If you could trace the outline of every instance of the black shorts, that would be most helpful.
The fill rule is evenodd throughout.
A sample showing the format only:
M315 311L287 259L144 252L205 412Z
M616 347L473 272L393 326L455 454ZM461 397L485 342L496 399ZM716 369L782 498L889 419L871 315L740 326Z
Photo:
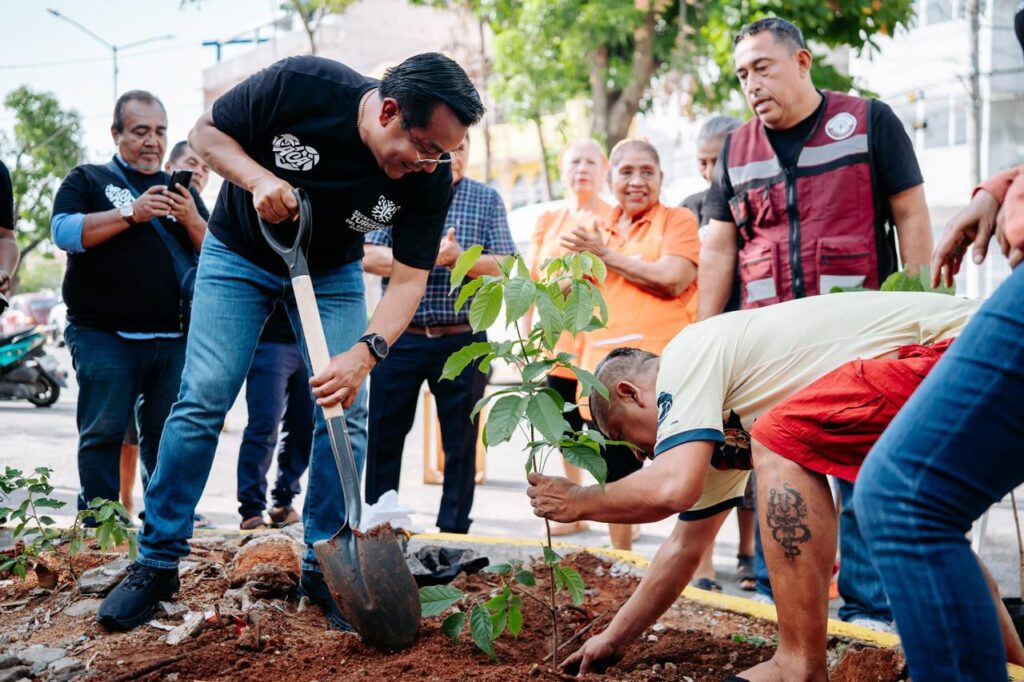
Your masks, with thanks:
M607 482L613 482L619 480L641 469L643 464L633 453L631 449L625 446L617 445L604 448L602 453L607 465ZM575 403L577 399L577 380L550 376L547 379L547 386L555 390L565 401ZM565 414L571 429L578 431L582 429L585 422L577 408ZM596 426L590 422L586 422L589 427L596 430Z

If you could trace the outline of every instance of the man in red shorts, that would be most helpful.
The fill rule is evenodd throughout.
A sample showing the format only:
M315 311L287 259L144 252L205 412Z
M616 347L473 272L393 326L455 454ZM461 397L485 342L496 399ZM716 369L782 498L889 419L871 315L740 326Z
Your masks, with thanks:
M977 309L979 303L938 294L864 292L800 299L760 309L730 313L688 326L666 348L662 357L636 349L616 349L597 369L597 376L608 390L610 399L591 398L593 416L606 437L630 441L654 464L607 486L580 487L562 478L531 474L529 492L536 515L563 522L590 520L620 523L648 523L682 511L676 528L657 553L638 589L609 625L565 662L585 672L612 664L679 596L731 508L739 505L750 469L756 469L761 530L778 613L779 645L774 657L730 680L827 680L826 648L829 581L836 551L836 511L825 473L852 481L875 440Z

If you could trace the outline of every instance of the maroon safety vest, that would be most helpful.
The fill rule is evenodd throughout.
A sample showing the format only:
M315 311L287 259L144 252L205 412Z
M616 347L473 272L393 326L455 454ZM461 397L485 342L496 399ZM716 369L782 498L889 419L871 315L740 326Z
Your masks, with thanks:
M738 263L741 286L741 307L747 309L831 291L834 286L876 288L895 268L895 246L886 226L888 211L878 200L871 163L870 136L870 100L832 92L823 92L825 108L809 135L793 167L781 167L760 120L756 117L729 135L723 155L727 161L726 171L735 194L729 205L743 241Z

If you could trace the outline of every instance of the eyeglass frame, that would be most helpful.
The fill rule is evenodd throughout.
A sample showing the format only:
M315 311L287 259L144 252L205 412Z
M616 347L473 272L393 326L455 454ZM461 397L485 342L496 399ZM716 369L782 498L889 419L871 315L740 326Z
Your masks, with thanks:
M420 154L419 147L424 145L412 136L411 129L403 127L414 148L417 158L412 164L418 166L426 166L430 164L451 164L452 162L461 159L456 151L445 151L439 152L439 158L423 158Z

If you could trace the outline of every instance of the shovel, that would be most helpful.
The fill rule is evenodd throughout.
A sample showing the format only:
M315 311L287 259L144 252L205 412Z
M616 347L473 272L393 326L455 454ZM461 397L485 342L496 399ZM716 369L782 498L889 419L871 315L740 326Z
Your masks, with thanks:
M335 461L339 472L346 509L346 522L329 541L318 541L313 545L327 584L336 604L365 642L378 649L395 650L410 646L417 639L421 615L421 609L417 586L390 524L380 524L363 533L359 529L362 507L359 479L341 405L337 404L323 409ZM287 247L273 235L272 227L260 219L260 228L269 245L283 258L288 268L300 317L301 326L314 374L321 372L329 365L330 357L305 257L312 230L312 213L309 201L302 189L294 189L299 208L299 224L293 243Z

